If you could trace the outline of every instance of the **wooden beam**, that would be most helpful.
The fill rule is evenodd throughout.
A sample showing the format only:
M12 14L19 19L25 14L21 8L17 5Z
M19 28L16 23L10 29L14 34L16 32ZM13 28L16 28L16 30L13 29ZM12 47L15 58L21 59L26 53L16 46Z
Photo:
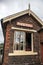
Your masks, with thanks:
M36 30L30 29L26 29L14 27L11 27L11 29L23 31L35 32L38 32Z

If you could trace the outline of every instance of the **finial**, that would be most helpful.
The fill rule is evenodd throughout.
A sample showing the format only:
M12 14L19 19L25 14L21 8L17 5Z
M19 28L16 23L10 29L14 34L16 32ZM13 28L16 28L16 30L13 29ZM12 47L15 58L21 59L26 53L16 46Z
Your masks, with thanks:
M29 10L29 17L30 15L30 2L28 6Z
M29 4L29 11L30 9L30 2Z

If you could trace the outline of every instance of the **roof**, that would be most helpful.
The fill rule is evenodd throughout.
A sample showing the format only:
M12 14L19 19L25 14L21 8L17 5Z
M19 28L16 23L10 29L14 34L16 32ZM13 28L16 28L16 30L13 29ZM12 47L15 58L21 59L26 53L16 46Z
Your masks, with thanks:
M31 15L30 14L42 25L43 25L43 23L41 19L33 12L31 10L27 9L27 10L22 11L12 15L8 16L4 18L3 19L3 23L7 22L18 17L23 15L27 14Z

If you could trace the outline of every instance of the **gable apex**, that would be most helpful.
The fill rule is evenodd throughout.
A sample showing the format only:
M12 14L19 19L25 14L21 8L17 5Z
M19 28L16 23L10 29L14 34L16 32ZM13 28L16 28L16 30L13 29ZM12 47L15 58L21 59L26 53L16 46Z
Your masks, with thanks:
M12 15L6 16L8 17L3 18L3 23L4 23L11 20L21 16L27 14L31 15L30 14L42 25L43 25L43 23L41 19L33 12L31 10L27 9L27 10L22 11Z

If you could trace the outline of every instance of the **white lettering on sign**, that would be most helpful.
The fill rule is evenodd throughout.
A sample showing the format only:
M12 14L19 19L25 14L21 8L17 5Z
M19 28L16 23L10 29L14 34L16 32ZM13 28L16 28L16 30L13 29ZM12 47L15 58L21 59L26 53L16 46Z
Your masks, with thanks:
M17 25L21 26L32 27L34 26L31 24L29 24L25 23L17 22Z

